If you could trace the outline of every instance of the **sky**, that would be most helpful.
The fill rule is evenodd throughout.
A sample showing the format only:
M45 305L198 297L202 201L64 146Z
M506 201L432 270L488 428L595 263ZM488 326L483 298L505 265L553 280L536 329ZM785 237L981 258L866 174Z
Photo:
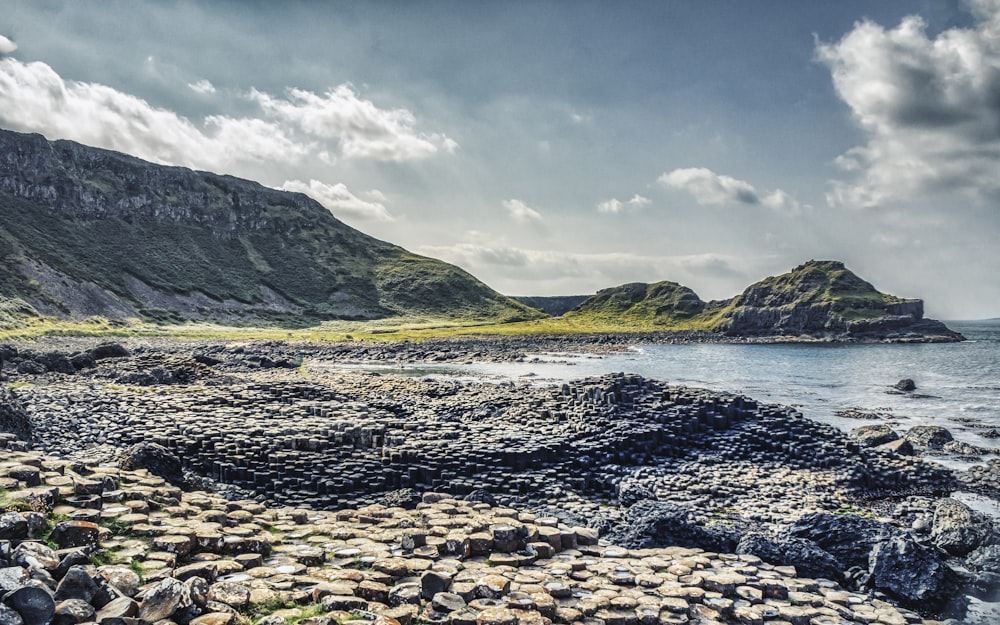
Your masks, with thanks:
M971 320L1000 314L1000 0L900 0L816 2L739 0L596 2L587 1L263 2L246 1L0 0L0 127L127 152L148 160L251 178L268 186L310 194L344 222L378 238L460 265L494 288L512 296L585 294L627 282L671 280L691 287L705 300L731 297L753 282L811 259L837 259L884 292L924 299L928 316Z

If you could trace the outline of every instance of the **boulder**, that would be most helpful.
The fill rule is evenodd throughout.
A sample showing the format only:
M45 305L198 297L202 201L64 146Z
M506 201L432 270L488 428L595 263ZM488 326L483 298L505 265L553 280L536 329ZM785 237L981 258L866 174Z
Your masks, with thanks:
M864 447L873 447L885 444L896 440L901 437L887 425L881 424L877 425L865 425L852 429L849 434L849 438Z
M56 525L49 538L58 545L60 549L76 547L97 547L100 528L97 524L92 522L71 520L62 522Z
M961 590L962 582L957 573L949 567L935 550L918 544L911 537L900 535L878 544L872 550L869 562L872 582L875 588L900 602L903 606L924 611L939 611Z
M138 618L151 623L169 618L178 610L188 607L191 603L187 586L183 582L171 577L166 577L144 594L138 610Z
M120 344L116 343L104 343L95 347L88 351L89 355L96 361L112 358L120 358L130 356L130 352Z
M972 569L983 572L990 572L1000 574L1000 544L990 544L979 548L968 554L966 558L966 564Z
M20 440L30 443L34 441L32 421L13 391L0 387L0 431L14 433Z
M785 530L786 536L810 540L836 559L842 571L857 566L868 568L869 554L876 545L899 534L900 530L891 525L873 519L851 514L812 513L804 515Z
M782 535L771 537L757 533L751 533L741 537L736 549L736 554L752 554L771 564L782 566L794 566L799 576L837 580L842 579L843 573L837 560L810 540Z
M643 500L630 507L625 514L626 526L608 536L610 542L631 549L637 549L676 546L688 548L698 548L713 552L733 553L740 538L736 532L719 525L709 526L699 525L690 511L673 503Z
M12 511L0 514L0 540L14 540L26 538L28 534L28 522L20 513Z
M952 498L947 498L939 501L935 509L931 534L931 538L935 545L953 555L961 557L981 546L986 544L994 538L993 523L987 515L975 511L962 502Z
M25 625L49 625L54 617L56 605L51 592L43 583L35 580L29 580L25 585L9 592L4 595L2 601L20 615Z
M68 357L63 353L53 351L39 355L34 359L41 364L49 371L58 373L69 374L75 373L76 370Z
M405 488L389 492L378 499L378 503L382 504L388 507L400 507L409 510L415 509L423 500L421 493L409 488Z
M907 392L915 390L917 388L914 381L908 378L899 381L892 386L897 390Z
M90 575L85 567L81 566L74 566L69 569L64 577L60 581L55 593L54 599L58 602L70 599L76 599L90 602L97 593L99 589L98 585Z
M904 435L904 439L921 446L937 449L943 448L945 444L953 440L952 434L945 427L930 425L920 425L910 428Z
M184 477L180 459L168 449L155 443L147 442L141 442L130 447L124 452L119 461L119 466L124 470L146 469L151 473L160 477L177 486L186 486L186 481Z

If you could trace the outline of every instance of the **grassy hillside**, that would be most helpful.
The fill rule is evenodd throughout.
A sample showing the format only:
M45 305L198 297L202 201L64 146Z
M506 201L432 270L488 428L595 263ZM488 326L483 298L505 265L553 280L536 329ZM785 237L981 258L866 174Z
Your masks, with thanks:
M445 318L503 321L538 318L544 315L496 292L461 269L372 238L340 222L329 211L304 195L273 190L249 181L173 167L157 166L128 156L64 141L51 143L38 136L0 131L0 151L13 156L0 162L0 297L28 302L52 315L81 318L94 314L114 317L137 316L149 321L218 320L230 323L269 323L306 325L329 319L368 319L427 314Z

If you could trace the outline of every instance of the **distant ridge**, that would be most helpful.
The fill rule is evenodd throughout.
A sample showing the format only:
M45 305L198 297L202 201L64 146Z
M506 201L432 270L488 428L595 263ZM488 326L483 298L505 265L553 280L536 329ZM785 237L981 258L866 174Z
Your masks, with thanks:
M514 299L530 307L541 311L549 315L556 317L563 315L576 307L591 297L590 295L570 295L568 296L513 296Z
M48 141L43 136L0 130L0 320L36 314L72 319L100 316L112 319L138 318L162 322L201 320L241 324L278 322L303 326L327 319L368 319L415 315L495 321L541 318L541 313L498 293L458 267L416 254L369 236L337 220L327 209L305 195L274 190L248 180L150 163L137 158L68 141Z
M699 330L734 337L802 337L837 340L954 341L964 339L960 334L949 329L941 322L923 318L923 300L901 298L881 292L846 268L841 261L811 260L779 276L768 277L750 286L732 300L704 302L689 288L672 282L632 283L600 291L565 316L576 321L608 324L616 321L651 330Z

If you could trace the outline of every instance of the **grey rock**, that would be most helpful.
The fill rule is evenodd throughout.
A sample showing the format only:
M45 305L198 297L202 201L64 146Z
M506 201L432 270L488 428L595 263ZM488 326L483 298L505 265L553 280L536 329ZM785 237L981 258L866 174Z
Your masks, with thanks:
M180 581L174 578L169 577L162 580L144 595L139 607L138 618L151 623L169 618L177 611L191 605L187 587Z
M51 622L55 612L55 603L51 591L42 584L35 581L28 581L24 586L6 593L3 597L3 603L15 610L21 617L25 625L47 625Z
M876 589L885 593L907 607L925 610L938 610L945 606L958 592L962 584L961 579L934 550L923 546L904 536L896 536L875 546L871 553L869 565L872 582Z
M907 392L915 390L917 389L915 382L911 379L902 379L892 386L894 388L901 391Z
M760 534L754 533L742 536L735 552L739 554L753 554L771 564L783 566L794 566L799 576L836 580L843 579L843 570L839 562L830 554L819 547L815 542L801 538L780 535L773 538Z
M98 592L98 586L86 568L82 566L74 566L69 569L64 577L60 581L55 593L54 599L59 602L69 599L79 599L89 603Z
M901 437L887 425L880 424L878 425L866 425L855 428L850 431L849 437L863 447L874 447L894 441Z
M734 551L739 537L735 532L720 526L704 526L697 523L689 510L674 504L649 500L643 500L630 507L626 513L627 526L623 531L613 532L609 537L610 542L632 549L677 546L689 548L700 548L708 551L730 553Z
M993 524L989 517L973 510L963 503L953 498L947 498L938 502L935 508L931 537L935 545L955 556L963 556L994 538Z
M953 440L951 432L944 427L931 425L921 425L910 428L904 435L905 439L915 444L927 447L938 449L942 448L945 444Z

